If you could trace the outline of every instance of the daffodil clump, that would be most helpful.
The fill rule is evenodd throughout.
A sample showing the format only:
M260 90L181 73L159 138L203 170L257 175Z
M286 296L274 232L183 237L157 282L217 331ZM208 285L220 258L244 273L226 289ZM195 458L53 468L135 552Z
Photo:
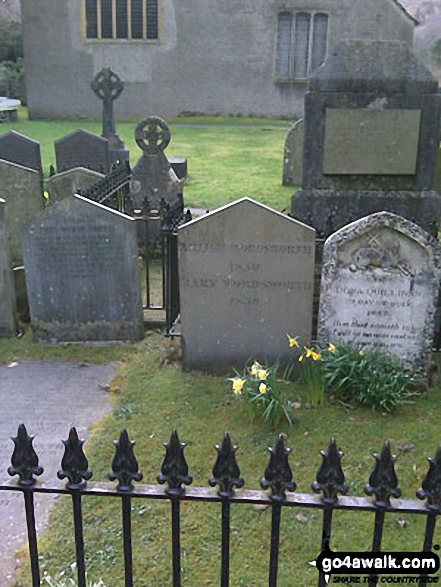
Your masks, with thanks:
M318 406L324 404L325 392L325 383L322 366L323 354L319 349L314 349L300 344L297 337L293 337L287 333L288 343L291 348L299 349L301 353L298 357L298 361L301 365L300 372L306 391L307 397L306 403L312 406ZM328 351L332 353L335 349L335 345L329 345Z
M278 364L270 367L261 365L258 361L254 361L252 365L245 368L244 374L231 378L233 394L244 399L248 406L253 419L260 414L265 422L269 422L276 426L284 416L290 425L292 422L289 412L290 405L288 383L285 381L277 378Z

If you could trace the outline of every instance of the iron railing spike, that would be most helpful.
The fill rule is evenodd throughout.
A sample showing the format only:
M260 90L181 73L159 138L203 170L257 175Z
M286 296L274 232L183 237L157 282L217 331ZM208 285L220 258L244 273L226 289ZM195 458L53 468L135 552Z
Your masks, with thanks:
M142 473L138 470L138 463L133 450L135 442L130 440L126 429L122 429L118 440L113 441L116 449L112 464L112 471L108 474L108 478L112 481L118 480L117 490L123 492L128 492L133 490L133 480L140 482L143 477Z
M236 454L238 446L233 445L229 434L226 431L221 445L214 445L218 455L212 471L212 475L209 479L208 482L211 487L219 486L218 495L222 497L232 497L234 494L234 487L240 488L244 485L244 481L240 476L240 470L236 458Z
M441 511L441 445L439 445L434 458L428 457L429 464L429 468L422 482L422 487L418 490L416 494L418 498L423 500L426 499L428 507L433 510Z
M322 457L322 463L316 475L316 480L311 486L314 492L318 493L323 492L323 501L330 503L334 503L338 501L338 493L346 495L348 491L348 487L344 484L345 478L341 465L341 460L344 455L344 453L338 449L335 438L331 438L327 450L321 450L320 453Z
M275 501L283 501L286 497L286 491L295 491L297 486L293 479L292 472L288 460L290 449L285 447L284 439L284 435L280 434L274 447L269 447L270 458L263 477L260 484L263 489L271 488L271 494L270 498Z
M72 427L69 433L68 439L62 441L65 447L65 451L61 464L61 468L56 475L61 479L67 478L68 482L66 485L67 489L75 490L84 488L87 482L92 476L92 471L88 469L88 461L83 450L84 440L79 439L76 428Z
M390 505L390 497L399 498L401 495L401 491L398 487L398 479L395 470L395 462L397 457L391 453L389 442L385 441L382 450L380 454L375 453L374 457L376 461L374 469L369 478L369 482L365 487L365 493L368 495L374 495L374 505L380 508L384 508Z
M177 431L173 430L171 434L169 443L164 443L166 454L162 463L161 472L157 477L158 483L162 484L167 483L168 485L166 492L170 494L179 495L185 492L185 488L181 485L190 485L193 480L192 476L188 474L188 466L184 454L185 443L180 442Z
M14 443L14 450L11 459L11 465L8 469L9 476L19 475L19 485L24 486L30 486L36 483L34 475L39 476L43 473L43 469L39 464L39 459L32 444L35 436L29 436L26 428L24 424L20 424L18 428L18 432L16 437L11 437Z

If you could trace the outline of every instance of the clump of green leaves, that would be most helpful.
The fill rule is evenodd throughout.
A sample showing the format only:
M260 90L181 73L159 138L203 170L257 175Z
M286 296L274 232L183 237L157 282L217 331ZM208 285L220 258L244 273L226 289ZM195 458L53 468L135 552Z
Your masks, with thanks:
M282 374L280 374L280 367L278 363L271 366L262 365L256 361L250 366L245 367L243 374L237 373L237 376L229 379L232 383L232 390L234 394L244 400L250 412L252 419L258 414L267 422L274 426L278 425L284 416L290 425L293 423L289 414L290 404L290 386L288 369Z
M70 577L66 577L64 572L61 572L57 578L52 578L45 570L45 572L41 581L42 586L47 585L50 587L76 587L77 582L74 578ZM87 587L107 587L101 578L98 582L93 582L89 580L86 576ZM76 569L76 563L71 564L72 573L74 573Z
M366 351L347 345L331 345L321 353L322 359L321 363L327 392L339 400L346 401L352 400L375 410L390 412L402 404L409 402L410 398L418 394L415 390L417 381L422 379L415 373L405 369L398 358L387 352L377 349Z

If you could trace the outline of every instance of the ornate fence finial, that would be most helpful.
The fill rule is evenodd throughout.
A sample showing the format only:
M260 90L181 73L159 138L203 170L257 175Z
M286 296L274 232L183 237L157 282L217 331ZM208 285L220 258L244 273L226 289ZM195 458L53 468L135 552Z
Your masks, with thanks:
M344 495L348 492L348 487L344 485L345 477L341 465L341 460L345 453L338 450L335 439L331 438L327 451L320 451L323 460L316 477L316 481L312 485L313 491L317 493L323 492L323 502L334 503L338 500L337 494L340 493Z
M230 435L225 432L223 439L222 446L216 445L215 447L218 454L215 464L212 471L213 475L209 478L208 482L212 487L219 485L218 495L222 497L232 497L234 494L234 486L240 488L244 485L244 481L240 476L240 470L236 458L237 446L232 445Z
M284 439L284 435L280 434L274 447L269 447L270 457L264 476L261 481L260 484L263 489L271 488L272 493L270 498L275 501L283 501L286 497L286 491L295 491L297 485L292 479L292 472L288 460L288 456L290 452L290 448L285 448Z
M67 489L81 489L85 487L86 483L92 476L92 472L88 468L88 462L82 448L85 441L78 438L78 435L75 426L70 429L68 440L62 440L65 447L65 452L61 464L62 469L57 472L59 479L68 478Z
M30 486L36 484L36 480L33 475L40 476L43 472L43 468L38 465L39 459L32 445L34 436L28 436L25 424L19 425L17 436L12 438L15 445L11 460L11 465L8 469L9 476L20 475L19 485L24 486Z
M375 494L374 504L378 507L383 508L390 505L390 497L400 498L402 492L398 487L398 480L394 469L394 465L397 457L391 454L390 446L388 441L386 441L380 455L374 454L376 461L375 467L369 478L369 484L365 486L365 494L370 495Z
M157 476L158 483L162 484L167 483L169 488L165 492L179 495L185 492L185 488L182 487L182 484L188 485L192 483L193 479L188 473L188 466L184 454L184 450L185 444L180 442L177 431L173 430L169 443L163 443L166 450L166 454L161 469L161 474Z
M421 489L418 490L416 495L420 499L427 499L427 503L430 509L440 511L441 509L441 444L437 450L434 458L428 458L429 464L429 468L423 480Z
M126 492L133 490L132 480L141 481L143 477L142 473L138 469L138 463L133 451L134 441L130 440L126 429L122 429L120 435L119 440L114 442L116 449L115 455L112 462L112 471L108 474L108 478L112 481L118 479L117 491Z

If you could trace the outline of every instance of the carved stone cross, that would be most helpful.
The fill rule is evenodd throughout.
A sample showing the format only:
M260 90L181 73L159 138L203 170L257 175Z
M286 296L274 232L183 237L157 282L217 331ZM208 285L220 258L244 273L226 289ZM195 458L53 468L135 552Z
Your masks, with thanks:
M118 75L111 71L109 67L104 67L95 77L91 85L93 91L103 102L103 130L102 137L109 138L116 134L113 110L113 103L119 96L124 89L124 85Z
M152 116L144 119L139 123L135 130L135 140L139 147L145 152L152 154L165 150L169 143L171 137L169 128L165 121L158 117Z

